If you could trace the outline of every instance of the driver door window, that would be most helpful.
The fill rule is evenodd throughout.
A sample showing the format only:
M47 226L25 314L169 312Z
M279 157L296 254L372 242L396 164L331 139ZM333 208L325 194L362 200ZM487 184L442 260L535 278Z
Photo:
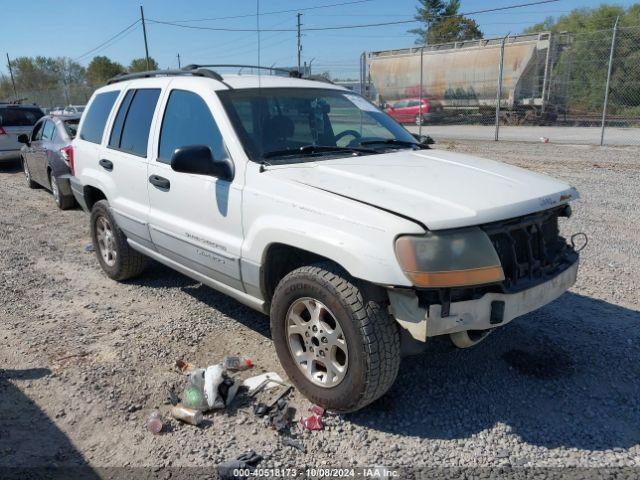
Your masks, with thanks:
M165 111L160 134L159 145L159 156L158 161L169 164L174 151L178 148L193 145L206 145L210 147L216 160L228 157L221 133L206 103L197 93L181 90L172 90Z

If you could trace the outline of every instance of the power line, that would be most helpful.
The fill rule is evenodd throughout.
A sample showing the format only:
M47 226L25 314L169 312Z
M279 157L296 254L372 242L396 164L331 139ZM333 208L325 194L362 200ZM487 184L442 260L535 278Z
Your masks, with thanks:
M404 24L421 22L422 20L413 19L411 20L404 20L366 24L344 25L325 27L314 27L306 28L305 31L320 31L364 28L384 26ZM481 10L440 17L444 18L466 16L476 15L518 8L558 2L559 0L541 0L539 1ZM177 23L154 20L147 20L150 22L183 28L216 31L243 32L256 32L256 29L243 29L219 27L212 27L185 25ZM281 32L296 32L296 29L263 29L260 31Z
M312 7L301 8L284 10L265 12L260 13L261 16L268 15L288 13L320 9L341 6L366 3L373 1L374 0L355 0L353 1L343 2L331 4L320 5ZM174 20L168 23L181 23L198 22L220 20L255 17L255 13L247 14L231 16L208 18L181 20Z
M116 43L121 41L131 34L136 32L142 27L137 26L132 29L126 32L120 36L116 38L111 40L111 42L92 52L93 57L94 56L99 53L107 49ZM86 60L89 55L85 55L84 57L79 59L78 61Z
M107 44L118 37L122 35L128 31L140 22L138 18L137 20L99 45L77 57L73 60L77 61L89 55Z
M423 20L404 20L389 22L384 22L369 24L347 25L328 27L316 27L306 28L305 31L313 31L336 30L343 29L364 28L382 26L420 22ZM493 8L470 12L461 13L454 15L443 16L438 18L457 17L475 15L511 9L557 2L561 0L542 0L534 2Z

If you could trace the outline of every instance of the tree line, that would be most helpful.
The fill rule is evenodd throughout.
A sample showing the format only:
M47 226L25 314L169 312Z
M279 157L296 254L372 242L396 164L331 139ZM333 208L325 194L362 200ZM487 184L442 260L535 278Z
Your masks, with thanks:
M94 89L103 85L111 78L119 74L158 69L157 61L150 57L148 69L146 58L134 58L127 67L104 56L95 56L86 68L68 57L52 57L36 56L34 57L19 57L11 60L11 68L13 73L16 91L14 96L13 85L9 75L2 74L0 78L0 100L10 101L16 98L43 106L52 107L70 104L83 104L87 102Z

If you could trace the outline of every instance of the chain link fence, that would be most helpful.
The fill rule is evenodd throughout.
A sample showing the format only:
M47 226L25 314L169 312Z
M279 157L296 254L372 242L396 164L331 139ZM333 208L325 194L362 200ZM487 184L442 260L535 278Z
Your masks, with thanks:
M616 27L610 30L574 34L546 32L386 51L363 53L360 62L360 91L403 123L414 124L410 129L441 138L534 141L605 145L640 145L640 27Z

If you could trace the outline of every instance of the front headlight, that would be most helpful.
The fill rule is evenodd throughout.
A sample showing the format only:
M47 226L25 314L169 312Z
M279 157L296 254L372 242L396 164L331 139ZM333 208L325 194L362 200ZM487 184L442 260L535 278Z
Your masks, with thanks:
M504 273L498 256L488 236L480 228L470 228L445 232L429 232L425 235L416 236L412 235L402 236L396 240L395 248L397 257L400 265L406 275L416 287L450 287L467 286L499 282L504 280Z

